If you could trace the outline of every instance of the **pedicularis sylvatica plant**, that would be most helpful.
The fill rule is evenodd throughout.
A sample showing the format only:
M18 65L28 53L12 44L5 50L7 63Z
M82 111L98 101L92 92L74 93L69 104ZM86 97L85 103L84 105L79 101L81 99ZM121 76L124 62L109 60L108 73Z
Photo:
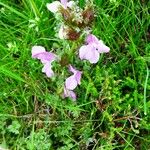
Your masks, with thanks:
M76 100L77 98L76 94L74 90L82 81L82 77L84 74L84 70L78 68L77 62L82 61L88 61L92 64L96 64L99 60L100 53L105 53L109 52L110 48L105 45L102 40L99 40L96 36L92 34L92 24L95 18L95 13L94 8L92 2L87 2L87 3L84 9L79 7L77 2L64 0L59 1L55 1L47 4L47 9L52 13L53 13L57 21L56 29L56 35L58 39L65 43L63 49L59 50L59 48L55 50L48 51L47 52L43 46L32 46L32 57L40 60L43 65L42 72L44 72L47 77L51 78L56 77L58 82L60 76L64 76L64 82L61 86L60 90L57 93L61 95L62 98L70 97L72 100ZM68 76L70 72L71 76L69 78ZM68 73L65 72L68 71Z

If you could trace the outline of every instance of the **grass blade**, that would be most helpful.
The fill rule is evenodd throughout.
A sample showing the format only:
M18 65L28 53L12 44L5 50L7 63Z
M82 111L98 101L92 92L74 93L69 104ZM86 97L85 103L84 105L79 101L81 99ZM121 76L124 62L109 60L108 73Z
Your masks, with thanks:
M12 78L19 81L24 82L26 81L17 74L3 67L0 67L0 73L4 73L3 74Z
M147 111L146 100L146 90L149 76L149 69L147 67L147 73L145 82L144 87L144 114L147 115Z

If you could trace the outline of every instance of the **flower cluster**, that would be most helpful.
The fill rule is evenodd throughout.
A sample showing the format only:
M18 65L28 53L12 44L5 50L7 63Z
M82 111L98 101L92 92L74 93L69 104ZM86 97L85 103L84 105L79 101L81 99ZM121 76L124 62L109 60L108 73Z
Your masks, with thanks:
M58 37L62 40L69 40L75 42L73 43L78 43L82 44L78 51L79 58L82 60L87 60L91 63L94 64L98 62L100 53L105 53L109 52L110 48L103 43L103 41L98 39L95 35L91 34L91 24L93 20L94 22L94 10L92 6L93 5L88 4L85 8L86 9L80 9L82 8L78 7L77 3L73 1L62 0L59 2L60 1L55 1L47 5L48 10L52 12L58 20L59 24L60 24L58 32ZM39 59L43 65L42 72L43 72L48 76L46 77L50 77L54 76L54 73L52 69L52 62L56 60L59 64L60 63L62 59L60 55L57 55L52 52L47 52L44 47L40 46L33 46L32 49L32 57L35 58ZM73 74L71 76L65 79L63 91L63 97L69 97L74 100L76 100L76 95L74 91L74 90L81 82L82 71L77 70L76 68L71 65L71 63L75 63L70 60L69 59L68 67L69 71ZM68 51L68 55L76 55L76 53L71 53L73 52ZM83 44L82 39L85 38L85 42L83 46Z
M90 28L94 19L94 11L91 5L89 4L86 6L84 10L82 10L79 6L78 8L77 2L71 1L67 2L66 0L61 0L61 2L57 1L51 2L53 3L47 4L47 5L48 10L54 13L55 17L58 21L58 37L61 39L68 39L73 41L79 39L83 32L89 32L89 28Z

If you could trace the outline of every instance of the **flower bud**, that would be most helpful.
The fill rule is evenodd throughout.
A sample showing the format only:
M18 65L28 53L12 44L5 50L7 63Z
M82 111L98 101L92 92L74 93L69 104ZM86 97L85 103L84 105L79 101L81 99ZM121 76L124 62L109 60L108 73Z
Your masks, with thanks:
M64 20L65 21L68 23L70 23L72 19L72 18L70 14L69 9L64 9L62 6L60 9L60 13L61 13Z
M68 39L73 41L78 39L80 37L80 33L72 29L69 29L67 35Z
M85 9L82 14L85 25L87 25L91 24L91 23L94 19L94 12L92 8L90 7L86 9Z

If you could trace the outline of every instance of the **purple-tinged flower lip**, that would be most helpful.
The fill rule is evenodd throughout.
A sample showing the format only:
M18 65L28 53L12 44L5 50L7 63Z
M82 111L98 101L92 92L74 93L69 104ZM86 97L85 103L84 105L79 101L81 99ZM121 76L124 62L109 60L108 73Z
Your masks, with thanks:
M65 87L69 90L73 90L77 87L78 83L75 77L75 75L71 75L73 76L68 77L65 82Z
M92 44L93 43L98 44L99 41L95 35L91 34L89 34L86 39L86 43L88 44Z
M99 53L108 53L110 50L110 48L103 43L104 42L100 40L97 45L97 47L96 47Z
M42 46L33 46L32 49L32 56L33 58L37 58L37 56L40 52L41 53L45 52L45 48Z
M40 55L44 55L43 56L41 60L52 62L52 61L56 60L56 55L50 52L44 52L46 53Z
M81 74L82 76L82 71L77 70L70 65L69 66L69 71L73 73L74 75L75 80L76 78L77 84L80 84Z
M50 68L52 67L50 62L46 62L48 63L45 63L43 69L42 67L42 72L46 74L48 76L46 77L50 77L54 76L54 73L52 69Z
M75 102L76 98L76 95L74 91L73 90L78 86L76 85L80 84L81 77L82 73L82 71L79 71L76 69L71 65L69 65L69 71L73 73L73 75L72 75L66 79L64 87L64 97L69 97L73 99Z
M33 46L32 49L32 57L35 58L39 59L43 64L44 65L42 69L42 73L43 71L47 76L48 77L52 77L54 74L54 72L53 72L51 63L55 60L57 59L57 57L54 53L50 52L47 52L44 47L40 46Z
M50 61L50 62L56 59L56 58L55 54L54 54L50 52L43 52L41 53L40 53L34 56L36 57L33 58L37 58L41 60L42 61Z
M75 76L76 80L79 85L81 84L81 78L82 72L80 71L78 71Z
M81 60L85 60L84 59L91 61L89 62L93 64L98 62L99 58L99 53L93 45L89 44L90 45L85 45L80 48L79 51L79 56Z
M63 97L66 98L64 97L69 97L74 101L76 101L76 95L74 91L70 90L68 90L65 86L64 88L64 92Z
M69 71L75 74L78 72L82 72L81 73L83 72L76 69L73 67L71 66L73 65L69 65Z
M70 65L69 66L69 70L74 74L72 75L66 79L65 83L65 87L69 90L73 90L78 86L76 85L80 84L81 76L82 72L77 70Z
M42 63L46 63L47 61L51 62L55 60L56 60L57 57L54 53L50 52L46 52L45 48L41 46L33 46L32 49L32 56L33 58L37 58L37 59L41 60Z
M106 53L110 51L110 48L103 43L103 41L98 39L95 35L91 34L89 34L86 39L86 42L90 45L91 44L92 45L97 49L99 53Z
M69 71L75 74L78 70L76 70L76 69L71 66L73 65L69 65Z

